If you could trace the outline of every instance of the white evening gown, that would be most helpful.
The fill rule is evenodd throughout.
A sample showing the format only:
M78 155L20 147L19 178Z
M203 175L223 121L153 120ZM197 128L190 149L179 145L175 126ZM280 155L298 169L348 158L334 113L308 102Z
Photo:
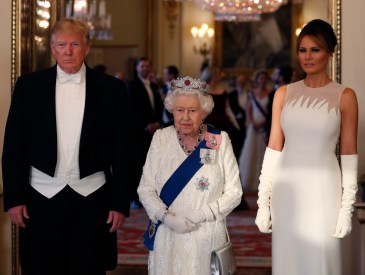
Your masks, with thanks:
M252 124L249 124L247 130L246 138L240 155L239 162L239 168L242 186L244 191L257 191L259 182L259 178L266 147L266 141L267 135L263 127L257 131ZM259 123L267 120L254 102L252 98L250 98L252 109L253 119ZM256 98L256 99L267 113L268 96L261 98Z
M344 87L336 82L332 82L321 88L308 88L302 80L288 86L284 105L281 116L281 123L285 136L285 144L281 155L273 182L271 202L272 220L272 245L273 275L341 275L341 265L340 240L332 237L335 229L337 217L341 202L341 172L335 152L336 145L339 139L341 118L339 107L340 98Z
M242 192L237 164L228 135L222 131L222 141L216 157L215 164L204 165L192 178L172 204L169 210L175 213L199 208L208 203L216 217L225 217L240 203ZM149 252L149 275L210 275L210 263L211 241L215 226L215 221L200 224L199 229L185 234L179 234L172 231L165 225L161 224L157 232L154 245L154 250ZM187 157L179 145L174 127L171 126L155 132L147 157L138 191L142 203L150 219L156 221L154 214L161 208L161 201L158 196L163 186L171 175ZM226 239L224 225L220 222L216 233L217 245L223 244ZM201 178L206 182L206 188L202 189L198 187L198 182Z

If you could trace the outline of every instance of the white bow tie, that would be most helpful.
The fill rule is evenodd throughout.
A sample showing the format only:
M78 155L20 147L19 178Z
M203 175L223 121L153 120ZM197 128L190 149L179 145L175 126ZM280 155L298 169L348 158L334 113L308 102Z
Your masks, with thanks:
M59 72L58 75L59 82L63 84L64 83L72 83L79 84L81 81L81 74L80 72L73 74L67 74L63 72Z

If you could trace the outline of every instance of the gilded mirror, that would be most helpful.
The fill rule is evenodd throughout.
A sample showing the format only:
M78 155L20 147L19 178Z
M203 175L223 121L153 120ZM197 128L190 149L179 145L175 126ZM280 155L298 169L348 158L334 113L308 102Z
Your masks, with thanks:
M52 59L49 50L49 26L56 20L64 16L65 8L63 0L34 1L28 0L12 0L12 45L11 58L12 62L11 75L12 86L14 86L17 77L22 74L46 67L52 64ZM328 14L329 16L328 21L332 23L337 33L339 41L336 53L332 61L330 68L330 72L334 80L341 82L341 0L327 0L329 9ZM16 275L21 274L18 255L18 230L16 226L12 225L11 235L12 245L11 258L12 256L12 275ZM148 36L146 40L146 52L149 57L153 54L149 52L152 48L151 44L153 40L152 32L147 32ZM154 20L147 19L151 30L153 21ZM147 5L152 5L152 0L147 0Z

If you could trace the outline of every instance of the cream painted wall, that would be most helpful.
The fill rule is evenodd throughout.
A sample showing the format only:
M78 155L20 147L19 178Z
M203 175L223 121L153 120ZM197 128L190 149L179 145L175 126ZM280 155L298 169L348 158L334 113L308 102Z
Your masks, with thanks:
M170 35L168 27L169 22L166 18L166 11L163 7L162 2L157 2L155 8L154 14L155 20L155 28L154 33L155 37L154 66L155 70L161 75L164 67L171 64L177 66L180 72L180 76L184 76L188 75L195 78L200 77L200 67L203 60L202 56L193 50L194 44L194 40L190 31L192 26L199 26L203 23L207 23L209 26L213 26L214 22L213 15L209 12L203 11L197 7L194 3L188 2L183 2L178 4L178 15L176 19L173 23L175 26L172 36ZM210 40L213 44L214 39Z
M313 19L319 18L325 20L327 20L329 16L328 17L329 14L328 1L310 0L304 0L303 3L303 7L302 18L303 22L302 23L304 24L308 22Z
M342 3L342 53L342 83L345 85L354 89L357 95L359 110L358 154L359 156L359 175L365 174L365 110L364 106L365 102L365 79L364 75L365 69L365 54L364 50L365 38L362 34L361 28L365 25L365 19L364 15L365 5L365 1L351 0L343 0ZM355 218L353 229L352 237L344 241L344 246L347 246L346 255L352 260L352 264L347 263L344 268L352 274L356 275L365 274L365 266L364 262L365 252L365 240L360 238L365 236L365 225L360 226L359 222Z
M112 26L113 40L104 42L102 41L96 41L92 43L95 45L138 45L139 47L140 54L144 53L145 49L145 39L144 35L146 28L146 1L142 0L124 1L116 0L110 1L106 1L106 9L108 14L109 12L112 16Z
M170 21L166 18L174 12L167 10L164 6L165 3L162 1L155 1L153 14L154 20L154 25L153 32L154 38L153 45L154 43L153 54L153 67L157 74L162 76L164 68L169 65L175 65L181 70L182 57L181 52L182 45L181 40L181 31L183 28L181 27L182 21L181 22L182 3L176 3L176 13L177 15L175 19ZM169 25L174 26L170 29Z
M182 9L182 30L181 34L182 52L182 57L181 70L182 74L187 74L195 78L200 78L200 70L203 59L201 55L193 51L194 44L194 40L191 34L191 29L194 25L200 27L202 23L206 23L210 26L214 26L214 17L211 12L204 11L198 8L197 5L191 2L184 2ZM211 46L214 46L214 38L211 41ZM212 60L212 54L209 59Z
M11 1L0 1L0 19L1 17L0 32L2 35L2 43L0 43L0 62L1 66L0 75L0 156L2 154L4 127L9 107L11 94ZM5 274L3 275L11 274L11 232L10 221L7 216L3 211L3 200L0 194L0 269L0 274ZM0 170L0 193L2 193L2 186L1 167Z
M154 13L155 22L154 23L154 62L153 66L157 73L162 75L164 67L171 64L177 66L180 72L180 76L184 76L188 75L195 78L200 77L200 69L203 58L200 54L193 52L194 40L190 31L192 26L199 26L203 23L207 23L210 27L214 25L214 19L211 13L200 9L192 2L187 2L178 3L178 17L172 22L175 26L173 33L170 35L168 26L169 22L166 17L167 17L166 11L163 6L162 1L156 1ZM210 46L213 46L214 40L212 38Z
M91 50L87 60L88 65L92 67L97 64L103 64L107 65L107 73L113 75L118 71L122 70L128 74L128 78L131 78L133 73L133 62L135 59L146 55L147 21L146 0L136 0L130 1L110 0L106 2L106 11L112 15L112 29L113 39L109 41L97 40L93 40Z
M365 42L365 38L363 34L363 28L365 25L365 19L364 15L365 7L365 1L351 0L342 1L342 44L342 83L352 88L356 91L359 107L359 122L358 143L359 165L359 175L365 174L365 106L365 53L364 48Z

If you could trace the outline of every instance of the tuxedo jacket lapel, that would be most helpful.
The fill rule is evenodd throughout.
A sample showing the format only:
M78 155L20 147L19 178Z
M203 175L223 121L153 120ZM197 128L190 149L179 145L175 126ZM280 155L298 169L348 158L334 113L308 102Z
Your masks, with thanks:
M46 71L43 82L40 86L41 91L39 91L45 95L41 98L45 101L39 105L43 109L45 125L50 138L50 140L52 155L57 156L57 131L56 108L56 84L57 66L55 66ZM98 106L100 105L100 98L98 98L97 83L96 78L93 72L90 68L86 67L86 89L84 113L81 132L80 143L80 153L83 145L84 147L86 141L92 142L98 133L95 130L96 123L99 110Z
M98 90L97 76L93 71L93 70L86 66L86 87L85 106L83 119L81 132L80 143L80 152L82 152L83 146L87 145L86 142L94 140L99 133L95 132L95 127L97 127L96 123L97 123L100 110L101 100Z
M57 67L56 65L47 70L46 69L44 76L44 80L40 83L39 87L44 96L39 97L45 101L38 106L43 109L45 124L48 133L50 138L49 141L51 145L51 149L52 155L57 156L57 135L56 112L56 100L55 96L56 92L56 77L57 73L56 69Z

